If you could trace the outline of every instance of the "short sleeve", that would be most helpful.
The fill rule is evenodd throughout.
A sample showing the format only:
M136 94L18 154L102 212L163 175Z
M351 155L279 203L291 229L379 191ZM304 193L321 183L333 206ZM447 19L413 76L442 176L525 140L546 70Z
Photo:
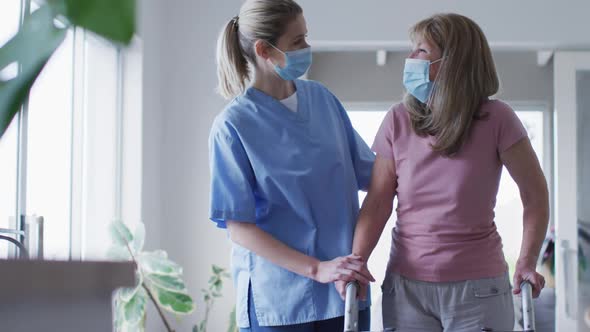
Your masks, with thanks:
M211 184L210 193L210 219L216 223L219 228L226 228L227 220L256 223L256 209L253 188L255 184L255 177L246 152L234 129L228 123L221 121L216 121L211 131L209 139L209 149Z
M372 146L372 150L379 156L388 159L394 159L393 146L393 110L390 110L386 115L376 135Z
M528 136L526 129L514 111L509 106L504 104L504 107L498 108L497 111L497 121L498 119L497 128L497 137L496 137L498 153L503 153L522 139Z

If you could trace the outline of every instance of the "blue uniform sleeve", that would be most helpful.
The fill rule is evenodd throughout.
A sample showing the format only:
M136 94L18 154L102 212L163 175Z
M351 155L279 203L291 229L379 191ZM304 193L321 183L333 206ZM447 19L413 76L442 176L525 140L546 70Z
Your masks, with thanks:
M338 99L334 96L335 101L337 105L344 123L351 152L352 160L359 189L366 191L369 187L372 170L375 159L375 155L353 127L345 109Z
M216 223L219 228L226 228L227 220L256 223L255 202L253 190L255 183L255 177L246 152L235 130L229 123L219 120L214 123L209 139L209 149L211 184L210 201L210 219Z

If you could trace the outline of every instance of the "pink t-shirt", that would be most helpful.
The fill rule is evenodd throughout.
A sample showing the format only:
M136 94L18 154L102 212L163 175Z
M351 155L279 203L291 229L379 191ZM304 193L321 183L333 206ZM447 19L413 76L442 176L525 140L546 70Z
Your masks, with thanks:
M408 112L403 104L394 105L387 114L376 136L372 149L381 157L395 160L397 179L396 190L398 201L396 226L393 230L389 271L417 280L436 282L457 281L499 276L508 271L502 250L502 242L494 222L494 210L502 169L502 165L499 155L513 145L527 136L526 130L510 106L498 100L489 100L482 105L482 114L488 114L484 119L473 121L469 138L455 156L448 158L432 150L433 137L420 137L412 129ZM514 223L523 217L514 215Z

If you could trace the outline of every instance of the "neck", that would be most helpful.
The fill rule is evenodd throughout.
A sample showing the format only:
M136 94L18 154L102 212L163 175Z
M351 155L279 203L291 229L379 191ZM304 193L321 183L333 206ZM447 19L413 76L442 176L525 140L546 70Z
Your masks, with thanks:
M295 85L293 81L288 81L284 80L277 75L274 71L270 72L256 71L254 80L252 86L257 89L278 100L284 99L292 95L295 91Z

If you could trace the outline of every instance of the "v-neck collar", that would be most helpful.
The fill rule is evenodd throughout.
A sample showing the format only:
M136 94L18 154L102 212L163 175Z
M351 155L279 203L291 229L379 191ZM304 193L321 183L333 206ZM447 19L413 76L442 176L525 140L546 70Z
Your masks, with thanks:
M269 104L273 111L281 112L285 116L299 122L307 122L309 118L309 114L307 92L299 79L293 81L295 86L297 97L297 112L292 111L279 100L254 87L249 87L245 93L264 101Z

